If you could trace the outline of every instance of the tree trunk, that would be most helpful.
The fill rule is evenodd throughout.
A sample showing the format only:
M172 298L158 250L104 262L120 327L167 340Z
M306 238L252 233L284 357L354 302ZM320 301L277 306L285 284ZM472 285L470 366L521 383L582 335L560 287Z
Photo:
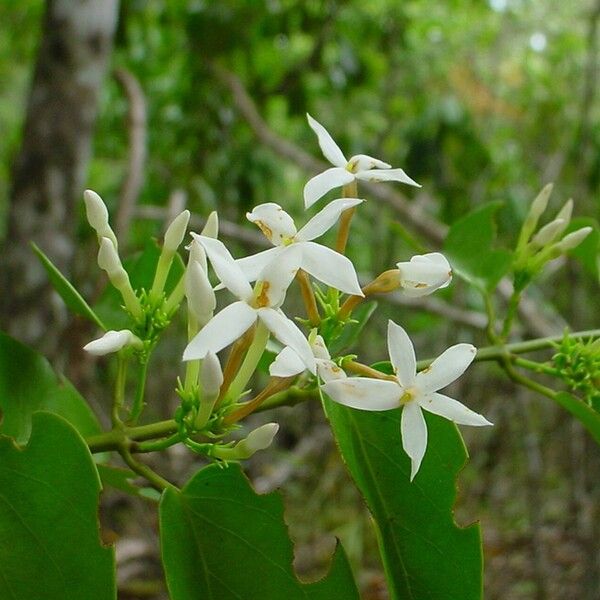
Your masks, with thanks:
M64 318L47 284L47 278L28 246L32 240L39 245L65 273L69 273L74 252L73 237L77 203L81 199L91 148L92 136L102 82L106 71L117 21L118 0L47 0L40 45L27 108L21 147L13 165L7 235L2 248L0 320L3 330L28 343L42 344L49 351Z

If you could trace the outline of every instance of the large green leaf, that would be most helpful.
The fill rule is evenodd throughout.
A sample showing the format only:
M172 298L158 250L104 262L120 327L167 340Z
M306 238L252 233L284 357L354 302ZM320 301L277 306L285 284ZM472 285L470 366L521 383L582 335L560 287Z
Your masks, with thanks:
M493 249L496 234L495 230L494 215L503 203L493 202L478 208L457 221L451 226L444 244L444 251L450 261L455 273L482 290L492 290L501 278L509 269L513 255L505 250Z
M13 600L112 600L116 598L113 549L103 547L100 541L97 516L100 482L89 451L83 439L64 419L49 413L35 413L29 444L23 449L16 447L10 438L0 435L0 599Z
M295 576L292 565L293 552L283 519L283 505L278 494L256 495L238 465L234 464L225 469L214 464L199 471L181 491L168 490L164 493L160 507L160 519L162 554L168 587L172 600L294 600L299 599L324 600L337 599L350 600L359 598L346 557L341 547L336 550L329 573L322 581L303 585Z
M70 422L84 436L92 435L100 432L100 426L90 407L68 380L55 374L46 359L36 352L0 331L0 409L3 418L0 424L0 433L14 437L18 443L26 442L30 433L32 416L35 411L44 410L61 415Z
M455 425L439 417L426 413L429 438L426 455L414 482L409 482L410 462L401 447L400 428L400 410L377 412L360 411L342 406L324 397L323 403L343 458L354 480L365 499L377 527L379 542L391 600L479 600L482 595L482 573L483 563L479 525L460 529L453 521L453 509L456 493L456 476L467 457L462 439Z
M586 226L591 226L593 230L577 247L569 251L569 254L577 258L589 274L593 277L595 281L599 281L600 277L600 228L597 220L587 217L579 217L573 219L567 229L566 234Z
M556 402L568 411L582 423L597 443L600 444L600 414L582 400L566 392L560 392L555 395Z
M66 305L73 313L88 319L102 329L107 330L100 319L77 290L52 262L42 250L36 244L31 243L32 249L40 261L46 271L51 283Z

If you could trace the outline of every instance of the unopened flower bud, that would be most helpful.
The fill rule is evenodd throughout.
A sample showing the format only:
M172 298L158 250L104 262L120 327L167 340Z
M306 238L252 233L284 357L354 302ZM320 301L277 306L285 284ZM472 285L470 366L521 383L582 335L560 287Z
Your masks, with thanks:
M235 450L237 450L240 458L248 458L258 451L263 450L269 447L278 431L279 427L278 423L267 423L250 432L247 438L243 439L235 446Z
M365 297L373 294L386 293L396 290L400 287L401 283L400 271L397 269L391 269L382 273L364 288Z
M562 219L566 222L565 228L569 224L572 216L573 206L573 200L569 199L564 205L557 215L556 214L556 219Z
M201 370L200 383L203 394L203 398L206 400L211 399L216 399L219 394L220 389L223 382L223 375L220 363L216 354L209 351L203 360Z
M204 271L208 270L206 253L202 245L194 238L191 243L186 247L189 251L188 265L194 262L198 262L200 264Z
M216 297L206 273L199 262L191 260L187 267L185 275L185 293L188 303L188 308L198 322L198 326L203 326L212 318L216 305Z
M553 242L562 232L566 226L566 222L562 219L555 219L540 229L532 239L530 243L533 248L542 248Z
M557 243L554 247L558 252L563 253L576 247L592 232L593 228L589 226L586 226L568 234Z
M209 215L207 219L204 227L200 234L206 237L217 238L218 234L219 226L218 215L216 211L212 211Z
M400 283L403 293L410 297L418 297L430 294L438 289L446 287L450 284L452 277L452 270L450 265L446 258L440 253L427 253L429 254L413 256L409 262L401 262L396 264L400 273Z
M549 183L544 187L533 201L526 220L533 221L533 229L536 225L539 218L546 210L550 196L553 190L553 183Z
M101 337L88 343L83 349L93 355L98 356L102 356L111 353L117 352L127 346L135 347L141 349L143 345L142 341L129 330L125 330L116 331L111 330L107 332Z
M170 253L175 253L183 240L189 222L190 216L189 210L183 210L171 223L165 233L163 247L164 251Z
M106 237L114 244L115 248L119 246L115 235L109 224L109 215L107 207L99 195L95 192L91 190L84 190L84 199L87 219L90 225L97 233L99 239Z

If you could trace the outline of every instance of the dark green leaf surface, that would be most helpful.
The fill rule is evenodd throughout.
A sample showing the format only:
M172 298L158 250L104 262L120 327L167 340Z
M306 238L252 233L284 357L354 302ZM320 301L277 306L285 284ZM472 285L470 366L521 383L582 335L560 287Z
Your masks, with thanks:
M238 465L233 464L226 468L213 465L200 470L181 491L168 490L164 493L160 508L161 546L167 582L172 600L333 600L350 600L359 598L345 555L339 545L334 555L330 572L322 581L303 585L295 576L292 565L293 552L283 519L283 505L278 494L259 495L255 493Z
M48 413L37 413L33 419L33 428L28 446L22 449L16 447L8 437L0 436L0 597L4 600L115 600L114 549L103 547L100 542L97 516L100 482L89 451L82 438L64 419Z
M21 343L0 332L0 408L3 418L0 424L0 433L14 437L19 444L26 442L30 433L32 416L35 411L44 410L61 415L66 419L84 436L100 433L100 427L90 407L69 381L56 375L45 358Z
M496 234L494 219L494 215L503 204L497 202L493 202L476 209L464 217L458 220L451 226L444 244L444 252L448 258L455 273L482 290L492 290L501 278L509 269L513 255L505 250L493 249Z
M128 494L145 498L150 500L157 501L160 499L160 493L153 488L145 487L139 487L131 483L131 480L137 479L139 476L131 470L104 464L96 464L97 469L102 483L103 488L110 487L124 492Z
M414 482L409 482L410 462L402 448L400 433L400 410L377 412L360 411L342 406L324 397L323 403L343 458L354 480L366 501L377 526L381 551L391 600L479 600L482 596L482 573L483 563L479 525L473 525L464 529L456 526L453 519L453 509L456 493L456 476L468 456L455 424L425 412L429 436L427 452Z
M560 392L556 394L556 401L564 408L568 411L582 423L597 443L600 444L600 414L583 401L566 392Z
M50 280L54 288L63 300L68 308L74 313L88 319L102 329L106 330L105 326L93 310L70 282L64 276L45 254L36 244L31 243L34 252L39 259L47 273Z

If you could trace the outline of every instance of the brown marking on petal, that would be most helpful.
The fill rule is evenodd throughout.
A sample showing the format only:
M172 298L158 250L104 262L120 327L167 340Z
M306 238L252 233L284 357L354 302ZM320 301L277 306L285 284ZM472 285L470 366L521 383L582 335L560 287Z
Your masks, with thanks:
M273 233L271 229L263 222L259 220L258 219L255 223L260 229L270 242L271 240L272 242Z
M426 367L421 371L419 372L423 373L426 373L430 371L431 371L431 365L430 365Z
M261 281L259 285L260 285L260 290L256 296L254 304L255 304L256 308L266 307L270 305L270 302L268 296L268 292L271 284L267 281Z
M424 288L428 287L428 284L420 282L421 283L416 283L414 287L417 288Z

